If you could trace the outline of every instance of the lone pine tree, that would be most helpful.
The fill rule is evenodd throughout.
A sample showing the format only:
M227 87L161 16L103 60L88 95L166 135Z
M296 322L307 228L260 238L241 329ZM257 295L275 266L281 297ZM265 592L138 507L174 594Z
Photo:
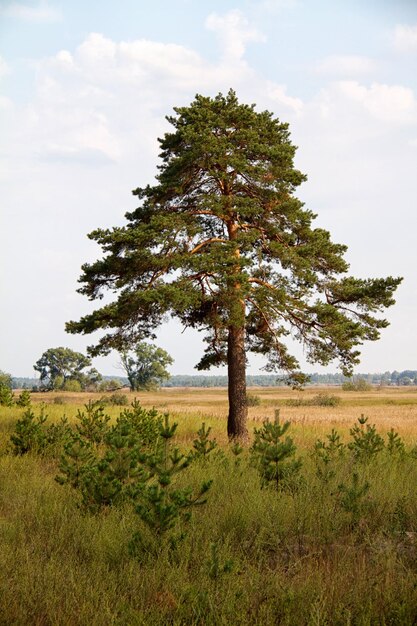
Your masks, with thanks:
M94 300L100 298L104 290L117 292L117 300L66 326L70 333L91 333L99 328L110 330L88 352L93 356L115 349L121 351L147 337L154 338L153 330L164 321L168 313L178 318L184 326L204 330L207 346L197 368L201 370L227 363L229 404L228 433L230 438L243 439L247 437L246 351L267 355L267 371L286 371L289 383L297 385L305 381L296 358L289 353L284 340L290 334L302 342L309 361L325 364L337 358L344 374L349 374L358 360L358 346L365 340L376 340L388 322L373 315L394 303L393 294L401 278L359 279L346 276L348 265L343 256L347 247L332 242L326 230L311 227L316 216L294 196L294 191L306 178L292 164L296 148L291 144L288 127L269 112L256 112L255 107L239 103L234 91L213 98L197 95L189 107L174 108L175 115L167 118L174 129L159 140L162 160L156 184L133 190L141 205L126 215L127 226L94 231L88 236L100 244L104 254L101 260L83 266L79 292Z

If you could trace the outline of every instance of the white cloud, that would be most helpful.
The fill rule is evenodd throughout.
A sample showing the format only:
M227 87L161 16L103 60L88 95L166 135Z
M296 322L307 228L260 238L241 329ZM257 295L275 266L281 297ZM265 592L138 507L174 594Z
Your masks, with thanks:
M8 65L4 59L0 56L0 77L10 74L10 69Z
M224 57L230 60L233 59L240 60L244 55L247 42L260 42L265 41L264 35L256 29L250 26L249 22L240 10L232 10L222 16L216 13L212 13L206 20L206 27L216 33L222 45Z
M167 44L143 39L130 42L116 42L98 33L92 33L74 50L61 50L54 56L37 62L37 95L27 108L20 111L20 120L15 129L17 136L12 144L31 146L30 150L25 149L25 155L51 163L78 163L100 168L111 163L120 163L130 155L133 164L137 158L137 150L146 155L146 167L152 162L149 156L157 153L156 137L160 136L165 126L164 116L172 111L173 105L186 104L197 92L214 94L219 91L226 91L232 86L237 89L249 81L253 74L245 63L223 58L217 63L209 63L193 50L176 44ZM274 97L290 107L298 106L285 92L285 86Z
M73 65L73 58L70 52L66 50L61 50L56 56L57 61L63 64L63 66L68 66L72 67Z
M268 81L267 86L267 96L271 99L272 103L277 104L289 109L298 115L303 111L303 102L300 98L289 96L287 93L287 89L285 85L279 85Z
M42 0L37 6L32 6L16 2L13 2L0 9L0 13L8 17L33 22L45 23L61 21L62 17L61 11L45 2L47 1Z
M327 57L317 64L316 69L317 72L323 74L350 76L360 75L369 73L375 69L375 64L373 60L367 57L352 55L334 55Z
M337 86L343 94L351 100L360 104L374 117L379 120L387 122L398 122L408 123L416 120L417 110L417 102L412 89L399 85L389 85L377 83L372 83L369 88L362 85L355 81L340 81Z
M400 51L404 52L411 51L417 51L417 25L412 26L406 25L397 25L394 30L393 39L394 46Z
M12 108L13 105L11 100L9 98L2 96L0 96L0 108L3 109L8 109Z

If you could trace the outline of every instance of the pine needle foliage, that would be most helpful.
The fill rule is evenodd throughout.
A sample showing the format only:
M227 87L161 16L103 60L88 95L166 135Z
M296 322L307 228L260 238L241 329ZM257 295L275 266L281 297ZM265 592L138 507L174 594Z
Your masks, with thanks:
M217 443L215 439L210 439L211 427L207 427L204 422L197 432L197 438L193 442L193 449L191 453L192 458L196 458L207 459L210 453L217 447Z
M366 508L369 503L366 498L370 488L369 482L362 480L357 472L353 472L350 478L350 484L342 483L338 486L337 494L340 507L347 513L350 515L350 524L351 528L355 528L358 524Z
M16 405L22 408L26 408L30 406L31 404L31 395L29 390L27 389L23 389L19 395L17 400L16 401Z
M267 371L284 371L290 384L299 385L306 381L295 356L288 351L285 338L292 335L302 342L309 361L325 365L337 359L344 374L350 375L360 355L357 347L367 340L376 341L388 322L376 315L394 303L393 295L401 278L361 279L347 276L348 265L343 256L347 246L332 242L328 230L312 227L316 215L295 197L295 191L307 178L293 166L296 148L291 142L288 126L267 111L257 112L254 105L241 104L232 89L226 96L220 94L214 98L197 95L190 106L174 108L175 114L166 118L174 129L159 140L161 163L156 184L133 190L140 203L138 209L126 214L127 225L111 229L97 229L88 236L102 247L103 258L82 268L80 292L92 300L100 299L107 290L119 295L116 299L80 319L67 324L67 332L89 334L101 329L107 331L89 351L90 355L106 354L113 349L123 352L146 338L155 338L154 329L173 314L184 326L204 330L207 347L196 368L201 370L227 363L229 383L229 407L228 434L232 438L247 438L246 353L250 351L267 356Z
M10 439L13 447L14 454L21 455L31 451L39 452L46 446L46 435L44 425L47 419L44 407L42 407L38 415L30 408L25 411L23 415L16 423L15 430Z
M92 445L97 446L103 441L104 437L108 431L109 427L110 416L105 413L103 405L99 402L90 401L84 406L84 411L78 410L77 415L78 422L76 426L76 431L81 439Z
M11 388L4 384L0 383L0 406L12 407L14 404L14 396L12 391Z
M59 474L56 479L60 484L68 484L80 492L82 508L94 512L128 500L135 500L143 489L146 482L153 474L145 467L149 454L153 455L160 444L158 442L163 421L161 416L155 409L145 410L136 399L129 408L122 411L113 426L109 425L110 416L106 415L101 404L90 402L77 414L78 422L72 435L65 445L59 467Z
M171 442L177 427L176 423L170 424L168 415L165 415L164 422L160 429L159 434L162 440L162 444L154 454L144 458L143 462L153 480L146 485L140 495L139 502L136 507L135 511L156 536L160 536L173 528L180 520L189 521L192 507L204 504L206 500L205 495L211 487L212 480L204 481L197 493L193 493L192 488L175 488L173 481L174 477L189 466L191 458L181 453L177 447L172 447Z
M382 451L385 445L383 437L376 431L376 426L367 423L368 419L362 414L358 421L350 430L352 441L348 443L348 447L352 452L356 460L365 462L369 461Z
M326 435L326 441L319 439L315 442L313 452L312 454L316 464L316 476L325 483L330 481L335 475L335 470L333 466L335 461L343 456L346 447L342 441L338 432L333 428L330 434Z
M283 438L290 426L290 422L288 421L281 424L279 420L279 412L277 411L273 422L268 420L264 420L262 428L254 430L255 438L250 452L258 469L261 479L261 483L263 487L270 486L277 490L287 487L293 483L301 468L301 459L292 459L296 452L296 447L291 437Z

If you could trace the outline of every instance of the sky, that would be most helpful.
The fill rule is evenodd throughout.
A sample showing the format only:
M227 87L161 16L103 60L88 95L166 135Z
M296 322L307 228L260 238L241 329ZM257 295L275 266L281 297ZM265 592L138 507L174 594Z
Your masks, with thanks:
M233 88L242 102L255 104L258 111L267 109L290 126L292 142L298 146L295 165L309 176L296 195L318 216L314 225L328 229L334 241L346 244L350 273L358 277L404 276L394 305L385 312L390 324L378 341L363 345L359 372L417 369L416 338L417 283L416 279L417 119L417 2L413 0L234 0L117 0L24 0L20 2L0 1L0 368L17 376L34 376L33 365L47 348L63 346L83 352L95 338L65 334L64 324L91 311L96 306L75 291L82 264L100 258L101 249L85 236L94 229L123 225L125 213L138 205L130 190L153 182L158 162L158 139L170 128L165 118L175 106L187 106L197 93L214 97ZM175 358L171 373L192 374L202 352L201 334L181 328L174 320L159 329L157 343ZM102 374L121 375L117 353L93 361ZM293 348L306 371L337 371L337 363L324 369L305 362L301 346ZM248 372L258 373L264 362L250 357Z

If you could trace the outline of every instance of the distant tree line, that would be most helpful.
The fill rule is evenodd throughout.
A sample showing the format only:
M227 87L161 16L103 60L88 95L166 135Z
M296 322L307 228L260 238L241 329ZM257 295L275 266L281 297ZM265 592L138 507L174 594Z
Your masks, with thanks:
M346 377L339 373L331 373L321 374L317 373L309 374L309 380L306 385L341 385L349 381L355 382L362 379L371 385L396 385L400 386L417 385L417 370L405 370L401 372L396 371L391 372L358 374L350 378ZM162 387L220 387L227 386L227 376L184 375L174 375L169 380L162 383ZM247 375L247 386L254 386L267 387L274 386L285 386L286 382L275 375L269 374L264 375Z
M310 381L306 384L315 385L341 385L350 381L365 380L369 385L402 386L417 385L417 370L411 370L397 371L392 372L359 374L349 379L338 373L321 374L317 373L310 374ZM174 375L161 383L161 387L227 387L227 376L215 375ZM275 375L268 374L266 375L248 375L247 380L248 386L270 387L275 386L284 386L284 382ZM99 390L112 389L116 387L129 386L128 378L123 376L103 376L99 386ZM39 379L27 377L11 377L11 385L13 389L20 389L36 387L40 385Z

